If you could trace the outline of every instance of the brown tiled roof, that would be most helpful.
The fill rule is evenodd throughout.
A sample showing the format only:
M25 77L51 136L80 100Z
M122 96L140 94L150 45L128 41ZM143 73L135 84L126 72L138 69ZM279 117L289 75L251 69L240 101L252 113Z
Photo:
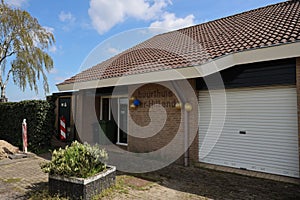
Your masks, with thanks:
M190 27L158 35L105 61L70 78L59 84L62 85L71 83L111 78L156 71L180 68L198 65L225 55L246 50L271 46L288 43L300 42L300 1L293 0L271 5L228 17L197 25Z

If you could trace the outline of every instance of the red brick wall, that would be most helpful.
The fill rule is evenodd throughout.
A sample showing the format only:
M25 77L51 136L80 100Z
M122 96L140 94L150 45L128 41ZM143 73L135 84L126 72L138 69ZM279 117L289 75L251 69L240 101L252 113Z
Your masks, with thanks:
M141 101L141 105L135 108L129 110L129 114L131 117L132 121L129 120L129 134L138 130L133 127L132 122L140 126L145 127L149 125L150 121L149 110L152 105L159 104L163 106L167 114L167 118L166 122L163 127L158 133L151 137L145 138L140 138L129 136L128 139L128 150L134 152L149 152L158 150L167 145L173 138L178 131L181 120L181 111L175 108L175 104L179 101L173 93L167 88L158 84L147 84L137 89L132 95L134 97ZM163 111L161 112L155 112L154 115L156 117L160 117L165 114ZM153 123L159 124L159 121ZM154 129L147 131L154 131ZM161 93L158 95L156 94Z
M148 84L141 86L133 86L129 87L129 98L134 97L141 101L141 105L133 109L130 107L129 114L129 123L128 150L132 152L145 153L158 150L168 145L172 141L176 134L179 134L180 139L172 147L176 152L180 151L181 155L184 154L184 112L175 108L175 104L180 102L178 97L173 93L176 93L170 83L161 83L159 84ZM153 119L158 119L155 123L159 124L161 116L166 113L167 116L166 121L162 129L156 134L147 138L142 138L134 137L130 134L138 132L140 130L133 125L134 123L142 127L148 126L150 122L149 109L153 104L160 104L166 111L155 111L153 114ZM195 138L195 134L190 134L190 140L192 144L189 149L190 157L190 161L194 162L198 160L198 134ZM198 124L198 112L189 112L189 125L190 131L194 131ZM188 99L192 104L194 111L197 111L197 99ZM177 163L183 164L183 155L177 160ZM195 88L195 81L189 81L193 88ZM153 129L149 130L145 129L150 132L155 130Z
M180 140L171 146L176 152L180 151L181 153L178 157L177 163L183 164L183 156L179 157L184 153L184 112L175 108L175 104L180 102L178 97L174 94L175 90L170 83L161 83L157 84L148 84L140 86L139 85L129 86L129 97L136 97L142 104L134 109L131 109L129 104L128 143L128 151L142 153L152 152L160 149L168 145L178 133ZM84 91L80 91L76 97L77 102L75 106L76 111L75 115L77 129L83 141L92 142L93 140L93 130L92 123L99 117L100 109L100 99L96 97L86 95ZM198 162L198 135L190 134L189 140L192 144L189 149L190 162ZM197 130L198 122L198 112L189 112L189 126L190 132ZM145 133L139 131L134 124L144 127L148 126L151 120L149 111L152 110L154 128ZM152 137L141 138L132 136L132 133L147 134L155 132L155 128L158 130ZM190 97L187 94L188 100L192 105L194 111L198 111L197 99L191 99L196 96L194 93L194 97ZM164 108L163 110L153 110L154 104L158 104ZM163 114L166 114L166 122L161 127L161 129L157 129L164 119ZM195 80L190 80L189 82L195 93Z

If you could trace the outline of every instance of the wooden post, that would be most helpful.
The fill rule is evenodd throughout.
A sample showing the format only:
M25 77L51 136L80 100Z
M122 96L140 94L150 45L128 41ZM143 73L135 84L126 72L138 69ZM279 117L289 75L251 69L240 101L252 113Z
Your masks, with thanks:
M24 119L22 125L22 133L23 147L23 153L27 153L27 143L28 145L27 140L27 126L26 119Z

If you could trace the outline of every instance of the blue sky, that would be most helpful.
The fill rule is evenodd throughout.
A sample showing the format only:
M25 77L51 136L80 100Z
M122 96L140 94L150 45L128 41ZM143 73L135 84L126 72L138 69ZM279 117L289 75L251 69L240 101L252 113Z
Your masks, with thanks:
M7 0L5 1L13 6L19 7L29 12L33 17L37 18L40 24L45 27L54 34L56 41L55 46L52 46L49 52L54 61L54 68L48 75L48 80L50 88L50 93L57 92L56 84L73 75L79 72L84 68L89 67L110 57L121 51L134 45L152 36L154 32L136 35L137 30L145 30L156 27L166 30L172 30L217 19L249 10L268 5L284 1L285 0L213 0L209 1L203 0L75 0ZM10 101L18 101L28 99L43 99L45 95L41 86L38 94L28 89L24 92L20 90L12 84L11 79L7 89L7 96ZM92 59L86 60L87 56L90 55L93 50Z

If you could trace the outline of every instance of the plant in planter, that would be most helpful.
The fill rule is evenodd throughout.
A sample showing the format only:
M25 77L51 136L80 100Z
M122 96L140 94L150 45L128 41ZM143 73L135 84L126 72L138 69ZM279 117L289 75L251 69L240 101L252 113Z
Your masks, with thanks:
M92 146L86 143L84 145L76 141L64 149L54 150L52 154L52 159L50 162L42 164L41 167L44 172L49 173L49 193L52 195L56 194L74 199L91 199L94 195L99 194L103 190L115 184L115 180L116 168L112 166L107 166L106 163L108 156L106 150L100 149L98 145Z

